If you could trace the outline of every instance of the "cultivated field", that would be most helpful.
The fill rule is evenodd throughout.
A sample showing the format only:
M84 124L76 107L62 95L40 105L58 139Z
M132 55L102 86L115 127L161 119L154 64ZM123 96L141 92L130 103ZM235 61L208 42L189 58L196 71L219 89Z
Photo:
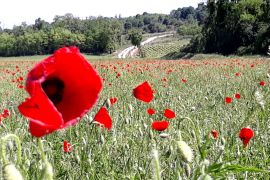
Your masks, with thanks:
M207 174L214 179L270 179L269 171L270 165L269 116L270 100L269 61L265 59L213 59L207 60L166 61L158 60L89 60L103 79L103 88L98 101L94 107L78 124L45 136L42 140L48 161L53 166L54 179L118 179L197 179ZM23 88L27 74L36 62L34 58L26 59L15 58L13 59L1 59L0 64L0 113L7 109L11 114L2 119L0 130L0 138L11 133L17 135L21 142L21 162L18 162L17 153L18 149L12 143L8 143L6 155L1 154L1 164L3 164L3 156L6 156L9 161L14 163L25 179L40 179L43 167L36 138L31 136L28 131L28 120L19 113L17 106L29 95ZM111 130L103 129L95 123L92 123L94 115L109 98L117 98L117 102L109 107L108 110L113 122ZM149 103L141 102L133 96L133 89L147 80L154 91L154 99ZM239 136L240 130L245 127L250 127L254 132L254 136L245 148ZM162 132L154 130L151 125L153 121L167 120L170 124L168 128ZM193 153L193 159L187 159L179 147L180 139L189 145ZM164 112L167 108L175 112L176 118L169 119L164 116ZM68 141L73 148L69 152L64 152L63 147L63 141ZM154 109L156 114L150 115L146 112L150 108ZM214 138L210 131L218 131L218 137ZM157 157L155 149L158 153Z

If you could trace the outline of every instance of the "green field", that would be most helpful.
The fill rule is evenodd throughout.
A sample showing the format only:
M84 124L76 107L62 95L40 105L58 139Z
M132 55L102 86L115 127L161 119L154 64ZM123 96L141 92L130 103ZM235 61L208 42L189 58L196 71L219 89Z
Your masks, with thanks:
M53 168L54 179L106 179L110 180L115 179L133 180L142 179L169 179L197 179L204 173L209 175L214 179L269 179L270 148L269 133L270 83L268 75L270 67L269 60L260 58L231 59L216 59L167 61L157 60L110 60L94 61L88 57L95 68L104 79L102 92L97 103L78 124L45 136L42 140L46 155ZM9 162L15 163L17 168L26 179L40 179L43 166L40 154L37 148L37 140L28 133L28 120L19 113L17 107L28 95L24 89L18 88L19 84L23 86L28 72L34 65L36 60L44 58L40 56L36 57L0 58L0 113L5 109L10 110L10 116L2 119L2 123L0 127L0 138L11 133L18 136L21 143L22 161L16 164L18 148L9 142L7 156ZM108 131L91 122L99 109L107 99L115 97L119 100L112 106L108 110L113 122L112 130ZM154 90L154 100L149 103L142 102L135 98L132 93L133 89L144 81L148 81ZM193 158L191 162L185 163L177 145L181 137L191 148L193 152ZM248 147L244 148L242 142L238 136L240 129L249 126L254 132L254 137L250 141ZM168 129L162 132L155 131L151 126L152 121L168 120L170 124ZM166 107L177 113L174 119L166 119L163 114ZM68 153L63 152L63 140L68 141L72 146L72 151ZM219 136L216 140L209 134L213 130L219 131ZM157 112L151 116L147 112L147 108L152 108ZM153 155L153 149L158 151L158 164ZM232 97L232 103L225 103L225 97ZM241 95L240 99L233 98L237 92ZM20 76L24 77L23 81L16 81ZM156 56L163 56L165 49ZM1 155L1 164L3 164L3 155ZM265 86L259 85L263 81ZM120 77L116 77L119 72Z
M178 53L180 48L184 45L188 44L189 40L190 39L185 39L177 40L173 38L160 38L162 39L152 42L154 43L147 44L141 47L141 56L144 58L165 58L171 54L176 53Z

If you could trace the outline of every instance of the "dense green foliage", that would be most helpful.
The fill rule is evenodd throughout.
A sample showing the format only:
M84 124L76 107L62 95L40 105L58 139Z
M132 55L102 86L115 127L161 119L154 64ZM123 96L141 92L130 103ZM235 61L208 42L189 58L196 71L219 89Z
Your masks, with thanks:
M141 43L142 39L142 33L139 31L135 29L131 31L130 32L130 36L129 37L131 41L132 45L139 47Z
M177 10L173 10L169 15L161 14L150 14L145 12L142 15L138 14L136 16L125 18L120 17L122 16L112 18L102 17L90 17L86 19L82 19L75 17L71 14L67 14L63 16L55 16L55 17L52 23L46 22L40 18L36 19L34 25L27 25L25 22L18 26L14 26L13 29L4 29L0 28L0 56L10 56L33 55L50 54L60 47L75 45L80 48L81 52L97 54L108 53L112 53L118 48L128 43L130 39L130 31L136 30L145 33L153 33L169 31L175 31L183 25L199 22L199 24L204 22L205 16L205 5L200 4L195 10L193 7L178 8Z
M240 55L245 54L266 54L270 43L270 1L268 0L208 0L207 7L208 16L203 27L201 35L197 36L187 48L188 52L220 53L226 55L236 53Z

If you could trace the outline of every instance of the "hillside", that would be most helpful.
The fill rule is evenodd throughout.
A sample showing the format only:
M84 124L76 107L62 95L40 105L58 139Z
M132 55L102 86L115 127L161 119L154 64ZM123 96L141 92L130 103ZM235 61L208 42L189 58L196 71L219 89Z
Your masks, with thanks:
M178 50L184 45L188 44L190 40L189 38L180 38L176 36L172 36L174 37L169 37L157 39L150 43L141 47L141 57L146 58L152 58L171 59L171 55L180 51Z

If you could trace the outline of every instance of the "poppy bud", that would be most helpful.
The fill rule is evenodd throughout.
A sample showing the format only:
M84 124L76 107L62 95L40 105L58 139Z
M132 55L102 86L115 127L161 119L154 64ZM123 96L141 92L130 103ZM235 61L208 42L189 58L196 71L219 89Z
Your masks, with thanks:
M161 133L159 136L162 138L168 138L169 136L169 134L165 133Z
M17 169L14 164L8 164L4 166L3 170L3 174L4 180L23 180L23 178L21 174Z
M49 162L45 162L45 165L42 170L41 177L40 179L53 180L53 169L50 163Z
M185 173L188 178L190 177L191 173L191 169L189 165L190 164L185 164Z
M186 142L182 141L177 141L178 150L180 154L184 161L188 163L189 162L191 162L193 158L193 154L192 150L188 145Z

